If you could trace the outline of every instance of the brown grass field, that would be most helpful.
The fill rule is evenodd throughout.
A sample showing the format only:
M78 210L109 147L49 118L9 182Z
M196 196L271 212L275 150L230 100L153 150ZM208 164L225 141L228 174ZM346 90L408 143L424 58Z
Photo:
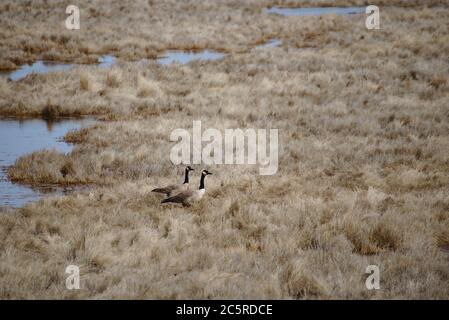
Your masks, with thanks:
M69 155L45 149L22 157L9 170L10 179L22 183L89 184L90 189L63 196L49 196L18 209L4 208L0 214L0 299L250 299L449 299L449 1L369 1L236 1L77 1L81 11L81 31L69 31L64 28L66 1L5 1L0 4L0 69L10 70L40 58L90 64L103 54L115 54L119 62L108 70L86 65L64 72L30 76L16 83L0 78L0 115L21 117L96 116L100 121L85 129L70 133L64 138L77 145ZM207 167L215 174L206 179L207 192L202 201L189 208L160 204L161 196L150 192L155 187L180 181L184 168L170 163L170 133L177 128L191 129L193 120L201 120L204 128L279 128L279 170L274 176L260 176L255 165L219 165ZM263 12L263 8L276 4L285 6L376 5L380 6L381 30L365 29L365 15L308 17L284 17ZM159 65L152 59L168 49L202 49L214 49L227 53L223 60L166 66ZM65 268L72 263L81 267L81 290L65 289ZM366 290L366 266L379 265L381 290ZM282 46L253 50L254 46L274 37L282 40ZM196 187L202 166L197 165L192 177Z

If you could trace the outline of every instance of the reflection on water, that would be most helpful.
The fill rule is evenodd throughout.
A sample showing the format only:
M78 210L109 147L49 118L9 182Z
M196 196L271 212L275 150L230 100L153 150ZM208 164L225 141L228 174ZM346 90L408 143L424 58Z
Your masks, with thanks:
M53 192L60 193L71 191L73 187L68 188L46 185L30 188L19 184L13 183L8 180L6 172L7 167L14 164L15 160L21 156L28 153L43 149L55 149L61 152L66 153L70 152L73 146L63 141L62 138L69 130L74 130L86 125L93 123L93 119L67 119L55 122L50 122L38 119L27 120L7 119L0 119L0 134L1 138L0 149L0 206L8 206L19 207L31 201L35 201L41 197L43 193Z
M365 7L326 7L304 8L291 8L273 7L265 10L269 13L273 13L282 15L287 16L315 16L327 14L338 14L342 15L351 14L358 14L365 13Z
M47 61L39 60L31 65L23 65L18 69L14 71L9 74L9 78L13 81L17 81L22 79L31 74L35 73L42 74L46 73L62 71L66 71L77 65L76 64L64 63L60 63L52 61ZM99 58L98 66L104 68L110 67L114 64L116 60L114 56L106 55Z
M157 59L158 64L166 65L174 63L185 64L195 60L217 60L223 58L225 55L222 53L206 50L200 51L167 51L164 56Z

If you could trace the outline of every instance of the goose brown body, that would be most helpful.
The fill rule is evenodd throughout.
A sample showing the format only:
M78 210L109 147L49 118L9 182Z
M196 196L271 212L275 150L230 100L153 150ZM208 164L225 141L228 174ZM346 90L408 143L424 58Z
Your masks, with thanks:
M188 165L185 169L185 174L184 183L182 184L175 184L164 187L158 188L153 189L152 192L165 194L168 198L169 197L178 193L189 190L189 172L195 170L189 166Z
M176 203L181 204L184 206L189 206L193 203L198 201L202 199L205 193L205 186L204 184L205 176L213 174L206 170L203 170L202 173L200 180L200 184L199 189L195 190L186 190L168 198L163 200L161 203Z

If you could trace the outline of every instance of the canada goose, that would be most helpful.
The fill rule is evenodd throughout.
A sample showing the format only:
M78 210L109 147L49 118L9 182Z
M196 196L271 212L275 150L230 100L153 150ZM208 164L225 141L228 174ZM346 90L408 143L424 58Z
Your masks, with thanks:
M183 184L180 184L170 185L166 187L153 189L152 192L161 193L166 194L167 198L174 194L176 194L182 191L184 191L188 189L189 181L189 172L195 170L189 166L188 165L185 169L185 176Z
M207 175L211 175L212 173L206 170L203 170L201 175L199 189L195 190L187 190L180 193L176 195L163 200L161 203L180 203L184 206L188 206L193 202L199 201L203 196L205 192L205 187L204 182L205 178Z

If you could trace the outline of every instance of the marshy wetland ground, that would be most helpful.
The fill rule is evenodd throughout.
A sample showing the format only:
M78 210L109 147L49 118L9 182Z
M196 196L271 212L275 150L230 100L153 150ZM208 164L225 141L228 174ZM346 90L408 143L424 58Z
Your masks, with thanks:
M70 1L36 1L3 1L0 5L0 67L5 73L40 60L77 64L71 70L30 75L16 82L0 76L0 115L5 118L97 117L94 124L67 133L63 139L75 145L69 153L45 149L21 156L6 172L10 180L25 185L88 186L67 195L49 195L18 208L0 207L0 299L70 298L281 299L449 299L449 11L449 0L409 1L310 0L302 1L249 0L201 1L150 0L126 1L77 1L81 14L81 30L65 29L65 9ZM256 165L208 165L207 193L202 201L189 208L160 205L161 196L150 192L155 187L181 181L184 168L170 162L170 133L177 128L190 129L196 119L209 128L277 128L279 132L279 170L274 176L260 176ZM381 30L368 30L365 26L366 14L307 16L284 16L267 12L266 7L292 7L365 6L369 4L380 6ZM167 65L157 62L169 50L203 50L224 54L219 59ZM67 290L65 269L69 264L80 266L81 290ZM380 267L380 290L367 290L365 269L369 264ZM94 66L102 55L115 56L117 61L107 69ZM202 166L197 164L191 178L196 186ZM254 48L276 38L276 45Z

